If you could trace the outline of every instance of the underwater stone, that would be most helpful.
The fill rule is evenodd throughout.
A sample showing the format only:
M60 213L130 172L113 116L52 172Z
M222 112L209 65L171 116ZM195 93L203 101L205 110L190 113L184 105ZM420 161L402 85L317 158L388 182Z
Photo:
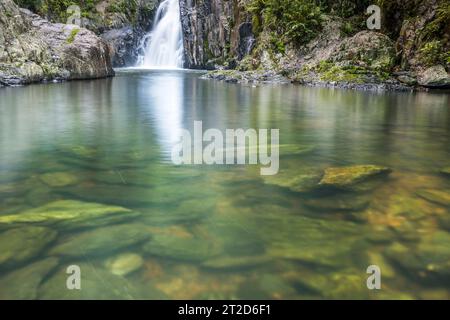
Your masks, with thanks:
M264 274L256 279L251 279L245 282L240 286L238 294L239 299L252 299L250 300L259 299L278 299L276 300L285 299L292 299L297 293L296 289L288 282L279 276L272 274Z
M51 300L145 300L158 300L167 299L166 295L149 284L132 283L123 277L111 274L108 270L85 263L74 263L80 267L81 277L81 290L67 290L66 283L68 275L65 268L58 269L55 274L40 286L38 293L38 299Z
M443 231L438 231L428 238L423 240L415 247L411 248L399 243L395 243L386 249L386 253L387 257L400 266L413 277L426 283L439 285L443 281L450 281L450 233Z
M49 173L41 174L39 177L41 181L50 187L62 187L70 185L72 185L78 182L78 179L76 175L71 173L65 172L53 172Z
M58 200L40 207L17 214L4 216L0 216L0 225L5 224L11 225L18 224L37 223L47 225L55 225L59 228L71 229L89 227L95 227L115 223L134 218L140 214L128 209L121 207L70 200Z
M293 170L284 170L273 176L263 176L264 182L269 185L273 185L278 186L283 188L287 188L294 192L308 192L312 191L316 189L323 175L321 172L311 171L313 172L302 172L300 173Z
M143 266L143 260L141 256L137 254L133 253L124 253L109 259L106 261L105 266L110 270L112 274L120 276L124 276L133 272L139 269Z
M146 254L169 258L171 259L184 261L197 262L203 261L219 255L221 252L221 248L214 243L209 239L197 237L180 237L169 234L153 234L151 240L144 244L143 250Z
M441 172L442 174L448 176L446 177L450 177L450 167L445 167L447 168L442 168L444 169L440 170L440 174Z
M417 192L417 195L430 202L440 205L450 207L450 189L449 191L445 190L435 190L429 189L427 190L421 190Z
M352 189L356 185L362 182L364 182L374 177L385 175L391 173L391 169L386 167L374 165L354 165L356 166L338 167L334 167L325 169L324 175L322 179L319 183L320 186L325 187L331 187L341 189Z
M11 229L0 234L0 266L11 267L27 261L35 257L50 243L56 238L57 232L51 229L44 227L30 226L28 227L24 227Z
M439 217L438 219L439 223L442 228L447 230L450 231L450 214L448 213L444 215Z
M96 255L100 255L126 248L133 245L147 240L150 236L148 229L141 225L133 224L125 224L123 225L119 225L100 228L70 236L54 247L48 252L52 255L55 255L67 257L79 257Z
M58 264L58 258L48 258L47 259L36 262L23 268L9 273L0 279L0 296L0 300L33 300L37 298L37 294L38 288L41 282Z

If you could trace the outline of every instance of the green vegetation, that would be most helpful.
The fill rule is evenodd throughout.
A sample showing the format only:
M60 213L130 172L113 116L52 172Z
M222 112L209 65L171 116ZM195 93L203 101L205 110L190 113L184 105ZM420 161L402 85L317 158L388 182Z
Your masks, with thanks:
M282 51L283 47L281 44L282 42L286 43L291 42L297 45L305 44L314 37L321 28L322 20L322 10L314 1L308 0L252 0L247 8L253 15L254 28L256 33L266 30L274 33L277 40L274 45Z
M80 29L76 28L72 29L68 38L67 39L67 43L71 44L72 43L73 43L77 34L79 33Z

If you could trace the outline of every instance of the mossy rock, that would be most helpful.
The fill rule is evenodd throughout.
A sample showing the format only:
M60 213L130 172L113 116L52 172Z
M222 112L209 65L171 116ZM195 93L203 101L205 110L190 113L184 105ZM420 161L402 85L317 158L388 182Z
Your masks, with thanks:
M36 300L38 293L38 288L43 279L58 265L58 259L53 257L39 261L17 270L11 272L0 278L0 296L0 300Z
M366 189L359 185L362 183L373 179L377 177L385 176L391 173L391 169L386 167L374 165L354 165L356 166L338 167L333 167L325 169L325 172L323 177L319 184L322 187L342 189L352 189L350 190L359 189Z
M122 207L112 206L95 203L91 203L71 200L59 200L47 204L43 206L12 215L0 216L0 225L40 224L45 225L54 225L59 228L68 229L72 229L90 227L95 227L130 220L138 216L140 214L133 211Z
M36 226L29 226L27 227L15 228L6 231L0 234L0 266L10 267L18 265L27 261L39 255L50 243L54 241L57 235L57 232L49 228Z
M141 225L131 224L125 224L110 227L98 228L94 230L76 234L70 236L57 243L49 252L49 254L70 258L77 257L94 256L98 256L117 251L143 242L149 239L150 235L149 230Z
M120 276L115 275L104 269L85 263L76 263L80 267L81 279L81 290L68 290L66 286L68 275L65 268L58 269L54 274L41 285L38 291L38 299L51 300L145 300L156 300L167 299L167 296L149 284L143 284L135 282L131 283L126 279Z
M323 175L323 173L316 170L283 170L276 175L272 176L265 176L263 177L265 184L277 186L282 188L286 188L294 192L309 192L313 191L317 188L320 181Z

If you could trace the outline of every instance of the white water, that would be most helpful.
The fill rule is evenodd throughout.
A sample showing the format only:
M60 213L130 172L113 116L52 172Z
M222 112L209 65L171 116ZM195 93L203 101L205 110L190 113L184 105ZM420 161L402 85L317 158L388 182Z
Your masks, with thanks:
M155 17L154 25L151 32L145 36L141 44L143 53L138 62L138 67L161 69L175 69L183 67L183 43L180 13L179 0L166 0L160 4Z

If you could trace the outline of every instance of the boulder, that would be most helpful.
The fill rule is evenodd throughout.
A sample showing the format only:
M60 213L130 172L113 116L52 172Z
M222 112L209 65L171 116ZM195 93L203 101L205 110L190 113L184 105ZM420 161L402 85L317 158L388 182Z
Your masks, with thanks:
M449 74L442 65L437 65L426 69L418 74L418 83L422 86L430 88L450 88L450 76Z
M328 187L340 189L353 189L357 188L357 185L363 182L365 182L375 177L379 177L390 173L391 169L382 166L372 165L354 165L356 166L339 167L335 167L327 168L322 179L318 184L323 187Z
M69 25L52 23L25 9L21 9L11 0L0 0L0 83L4 85L21 85L35 82L57 80L87 79L107 77L114 75L107 44L92 32L76 25Z

